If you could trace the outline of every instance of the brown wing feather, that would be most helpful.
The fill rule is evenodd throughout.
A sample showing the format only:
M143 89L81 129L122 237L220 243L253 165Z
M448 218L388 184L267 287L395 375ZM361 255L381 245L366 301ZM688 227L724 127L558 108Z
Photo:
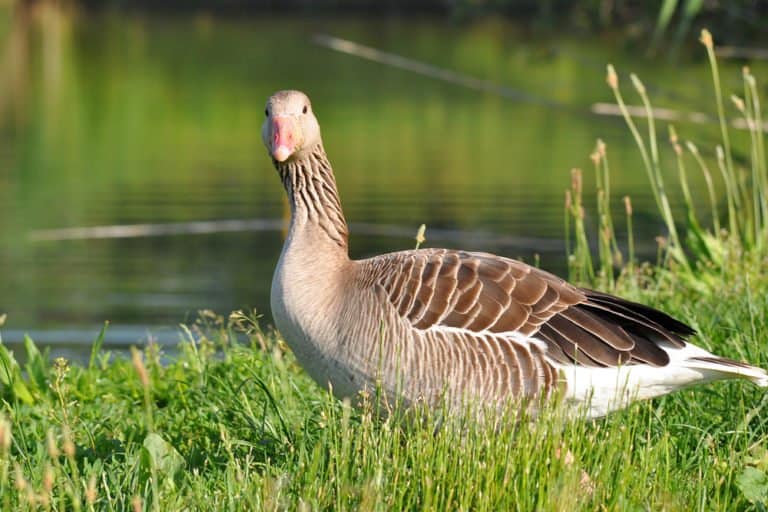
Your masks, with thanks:
M643 363L659 366L666 365L670 359L662 346L682 347L687 336L695 333L690 327L657 310L596 291L578 288L553 275L520 262L488 254L444 250L427 249L390 254L369 260L375 277L374 281L384 289L392 304L401 316L408 319L416 329L428 329L434 326L455 327L475 332L510 333L538 338L547 345L547 355L555 361L590 366L608 366Z

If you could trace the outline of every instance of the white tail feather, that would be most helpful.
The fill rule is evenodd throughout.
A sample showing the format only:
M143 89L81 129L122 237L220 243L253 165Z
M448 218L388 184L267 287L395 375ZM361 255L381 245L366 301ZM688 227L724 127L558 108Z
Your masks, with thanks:
M733 364L727 359L720 363L716 361L702 361L694 359L688 361L690 368L697 368L713 376L708 380L714 380L732 378L742 378L750 381L756 385L762 387L768 387L768 373L764 369L749 365Z
M661 347L670 355L670 362L664 367L655 367L644 364L636 364L617 367L590 367L571 365L560 365L560 371L567 385L566 397L576 408L586 408L586 415L593 418L603 416L614 410L625 407L633 401L654 398L692 385L730 378L745 378L762 387L768 387L768 373L763 369L718 357L699 347L688 343L682 348L667 346Z

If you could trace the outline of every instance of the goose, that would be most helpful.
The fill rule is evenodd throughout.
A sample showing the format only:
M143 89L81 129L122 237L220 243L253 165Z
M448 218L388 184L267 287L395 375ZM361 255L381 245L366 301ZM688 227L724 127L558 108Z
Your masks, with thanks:
M289 228L271 284L271 306L274 323L302 366L317 383L339 397L352 397L375 388L386 396L413 405L461 407L468 403L496 409L520 399L529 404L544 403L555 394L590 418L600 417L638 400L654 398L691 385L727 378L745 378L760 386L768 387L768 375L764 369L715 355L686 341L695 333L691 327L656 309L594 290L578 287L552 274L519 261L487 253L428 248L395 252L361 260L351 260L348 251L348 227L343 213L334 175L323 145L319 124L306 93L285 89L267 99L261 136L288 196L291 214Z

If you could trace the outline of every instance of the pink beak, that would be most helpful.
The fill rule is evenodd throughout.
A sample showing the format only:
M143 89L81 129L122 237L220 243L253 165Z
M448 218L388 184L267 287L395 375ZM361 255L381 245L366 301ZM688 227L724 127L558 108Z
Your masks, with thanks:
M289 158L296 150L296 146L295 123L293 119L288 117L275 117L272 122L272 130L271 153L274 159L279 162L283 162Z

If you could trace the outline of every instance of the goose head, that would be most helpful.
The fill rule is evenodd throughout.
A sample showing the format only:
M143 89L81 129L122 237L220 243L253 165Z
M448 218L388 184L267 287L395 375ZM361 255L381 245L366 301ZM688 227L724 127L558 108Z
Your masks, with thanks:
M300 159L314 148L321 143L319 123L314 115L310 101L306 94L295 90L276 91L266 102L265 114L266 118L262 127L262 140L272 158L278 163L286 162L292 159Z

